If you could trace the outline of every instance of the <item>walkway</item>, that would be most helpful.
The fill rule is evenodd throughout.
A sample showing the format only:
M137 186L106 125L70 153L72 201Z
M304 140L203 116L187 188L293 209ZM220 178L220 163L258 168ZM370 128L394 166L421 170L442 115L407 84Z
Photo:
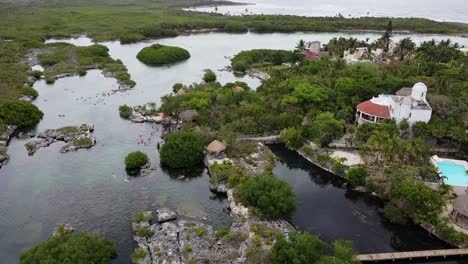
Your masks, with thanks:
M410 260L420 258L425 258L427 259L433 257L438 257L459 256L463 256L468 255L468 248L462 249L456 249L434 250L417 251L405 252L381 253L375 254L368 254L358 255L357 259L362 262L370 262L385 261L392 260L390 261L401 260Z

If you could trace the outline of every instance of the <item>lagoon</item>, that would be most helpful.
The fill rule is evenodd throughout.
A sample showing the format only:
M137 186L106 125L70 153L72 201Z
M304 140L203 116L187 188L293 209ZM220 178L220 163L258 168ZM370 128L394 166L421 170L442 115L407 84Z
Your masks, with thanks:
M224 209L227 203L226 198L210 193L208 185L209 177L203 168L191 172L169 171L159 168L159 155L156 149L156 142L160 141L157 125L132 123L119 117L118 106L123 104L136 105L152 102L159 103L162 96L171 92L172 85L177 82L188 84L201 81L203 70L209 68L216 72L221 83L243 80L256 89L261 81L248 77L237 77L227 71L218 71L229 65L229 58L241 51L258 48L292 49L299 39L327 41L338 36L376 39L378 34L299 33L289 34L241 34L207 33L122 45L118 41L101 43L108 47L113 58L122 60L137 84L132 90L115 92L119 84L113 79L104 77L98 70L92 70L84 77L75 76L57 80L54 85L48 85L42 80L34 84L40 95L34 102L44 113L44 117L37 127L38 131L70 125L90 123L95 125L96 146L90 149L65 154L59 153L60 143L41 149L33 156L28 156L24 144L29 140L13 139L9 147L10 163L0 169L0 255L3 263L16 263L20 253L48 237L57 224L69 223L79 230L93 232L117 241L118 256L113 263L127 263L135 245L132 239L131 220L134 213L141 210L153 210L163 206L181 210L185 217L206 217L208 223L218 226L231 223L228 214ZM299 202L297 211L292 220L301 230L308 230L328 241L339 238L351 239L359 252L402 250L412 249L418 245L422 248L441 248L447 245L423 232L419 227L412 225L402 227L401 231L384 223L378 212L380 205L359 194L350 193L340 181L329 181L331 175L315 168L311 170L308 165L296 165L297 156L280 149L275 152L284 162L276 164L275 173L293 184ZM189 60L174 65L161 67L150 67L138 61L135 56L141 49L155 43L182 47L190 51L192 56ZM148 154L152 163L157 169L149 176L132 178L126 175L123 159L127 153L138 149ZM418 35L413 38L418 42L434 38L444 40L445 36ZM88 39L74 39L76 45L89 45L93 42ZM454 41L468 46L468 39L453 37ZM147 146L136 143L142 137L148 142ZM336 206L327 206L329 201L335 202ZM399 34L396 38L407 37Z

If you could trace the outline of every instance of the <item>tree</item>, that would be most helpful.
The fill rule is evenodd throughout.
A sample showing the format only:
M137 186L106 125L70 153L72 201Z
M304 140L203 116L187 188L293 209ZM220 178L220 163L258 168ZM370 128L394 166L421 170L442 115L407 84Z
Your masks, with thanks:
M183 84L181 83L176 83L172 86L172 90L175 94L176 93L182 88L183 88Z
M306 264L315 263L326 253L328 248L326 243L322 241L317 237L310 234L306 232L302 233L298 232L293 232L289 234L289 240L281 236L279 238L272 248L271 255L272 262L275 264L287 264L291 263L298 264Z
M387 25L386 31L385 31L383 35L379 40L384 46L384 51L387 52L389 51L389 47L391 42L391 38L393 35L393 28L392 21L390 20Z
M332 114L328 112L324 112L326 113L321 113L316 117L311 126L316 128L319 132L318 137L311 139L318 143L324 147L328 146L333 140L341 138L344 134L344 125L345 125L343 120L336 120Z
M395 187L397 195L401 200L407 213L413 218L416 223L424 223L432 221L438 218L439 215L443 210L447 203L441 195L422 182L412 178L406 177Z
M304 144L304 139L301 134L300 130L296 128L288 128L281 131L280 136L281 139L289 149L297 149L301 148Z
M0 119L2 119L6 125L14 125L21 129L25 129L32 128L37 125L43 116L43 112L39 110L36 106L28 102L23 101L19 100L0 100Z
M276 219L290 216L296 208L296 203L295 196L290 185L286 182L277 178L273 175L260 175L249 179L240 185L238 194L240 199L243 204L257 208L264 217L271 219Z
M295 48L296 48L296 51L301 52L305 50L305 42L302 38L301 40L299 40Z
M88 264L94 264L109 263L111 258L115 253L115 243L113 242L97 236L88 235L82 232L79 232L75 234L64 234L53 236L49 239L37 245L20 256L20 264L46 263L55 264L65 263Z
M211 70L206 70L206 71L203 77L203 80L208 83L213 82L215 82L217 78L216 74Z
M128 154L125 158L125 165L127 170L139 170L149 162L149 160L146 154L140 151L136 151Z
M129 119L133 112L133 110L130 106L126 105L121 105L119 108L119 113L121 117L125 119Z
M347 179L357 186L364 186L366 182L366 178L368 177L368 171L366 167L361 165L356 166L352 167L347 171Z
M207 143L205 138L199 134L194 132L177 132L170 135L166 137L166 141L161 148L160 153L161 163L168 166L172 168L186 168L198 165L202 163L204 158L204 145Z
M416 49L416 45L409 36L408 38L401 39L399 43L400 53L400 59L402 62L405 58L410 57L414 53Z

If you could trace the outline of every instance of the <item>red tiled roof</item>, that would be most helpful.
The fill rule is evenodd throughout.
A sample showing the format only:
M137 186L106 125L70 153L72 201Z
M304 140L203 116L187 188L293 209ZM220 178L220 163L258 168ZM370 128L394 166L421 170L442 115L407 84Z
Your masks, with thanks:
M387 106L376 104L374 103L370 100L368 100L357 105L357 109L362 112L366 114L383 118L389 118L390 116L389 107Z
M319 59L320 58L318 54L314 52L312 52L308 50L304 50L303 53L308 60L314 61Z

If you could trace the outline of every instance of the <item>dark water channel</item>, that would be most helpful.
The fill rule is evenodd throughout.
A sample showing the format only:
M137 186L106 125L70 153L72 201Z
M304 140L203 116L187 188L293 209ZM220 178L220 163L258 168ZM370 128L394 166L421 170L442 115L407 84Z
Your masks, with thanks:
M135 246L132 240L131 219L134 213L141 210L153 210L162 206L178 209L184 215L202 218L206 217L208 223L218 226L230 224L229 215L223 211L227 199L211 194L208 187L209 177L204 170L185 172L169 172L160 168L156 143L160 140L157 125L145 124L134 124L118 117L118 105L136 105L152 102L159 104L161 96L170 93L172 85L177 82L188 84L200 81L204 69L210 68L216 71L221 83L243 80L255 89L261 81L247 77L239 78L226 71L218 71L229 64L229 57L243 50L258 48L292 49L299 39L327 41L339 33L251 34L238 34L210 33L125 45L115 42L102 43L109 47L111 56L122 60L138 85L130 91L113 93L118 86L114 79L106 78L97 70L89 71L86 76L59 79L51 86L40 80L33 85L40 95L34 102L44 113L44 117L37 127L37 131L85 123L95 124L97 145L91 149L63 154L58 152L62 143L56 143L47 148L42 148L33 156L28 156L24 144L29 140L13 139L9 147L10 163L0 169L0 263L17 263L20 253L47 238L58 224L69 223L79 230L95 233L117 241L118 257L114 263L129 263L129 257ZM353 240L358 251L365 252L443 247L441 242L432 238L416 227L394 227L383 223L377 212L380 207L379 203L367 197L347 191L338 180L306 163L297 156L278 147L273 147L274 152L286 162L277 164L275 172L292 183L297 194L299 207L293 220L300 228L318 234L327 241L340 238ZM189 50L192 56L185 62L167 67L149 67L139 62L135 57L140 49L153 43L180 46ZM150 175L143 177L127 177L123 161L126 154L136 150L144 151L157 169ZM77 45L91 45L89 39L67 40ZM353 37L375 39L379 35L371 34L353 35ZM417 36L417 41L429 39L434 36ZM137 142L142 138L146 141L145 146Z

